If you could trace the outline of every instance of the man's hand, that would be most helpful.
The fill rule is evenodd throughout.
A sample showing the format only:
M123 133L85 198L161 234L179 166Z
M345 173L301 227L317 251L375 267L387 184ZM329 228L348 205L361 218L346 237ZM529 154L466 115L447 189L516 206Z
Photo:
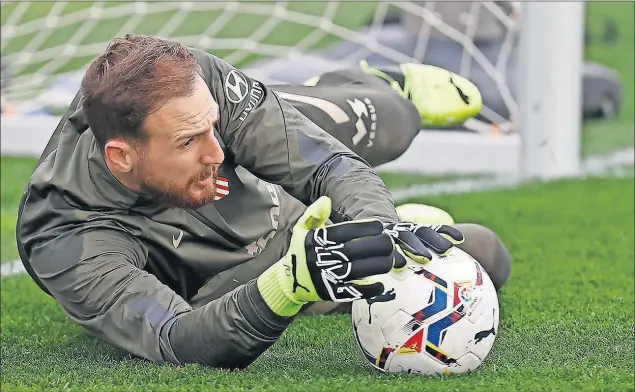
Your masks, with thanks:
M453 246L463 243L465 239L462 233L451 226L438 224L419 224L408 222L400 222L386 225L384 231L394 238L396 244L407 256L420 263L428 263L432 258L431 250L437 254L443 255L449 251Z
M384 231L382 223L377 220L364 220L352 221L326 226L325 224L331 211L331 200L327 197L321 197L305 211L294 227L289 250L286 255L262 274L257 281L259 290L265 301L276 314L283 316L294 316L305 303L321 301L346 302L380 295L384 290L383 284L369 279L367 277L386 273L393 269L403 269L406 265L404 259L398 255L392 237Z

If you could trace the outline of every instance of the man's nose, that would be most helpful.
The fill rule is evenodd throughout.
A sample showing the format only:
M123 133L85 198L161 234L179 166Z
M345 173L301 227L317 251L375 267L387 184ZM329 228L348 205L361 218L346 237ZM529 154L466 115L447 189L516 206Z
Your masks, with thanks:
M207 165L220 165L224 160L224 153L213 131L208 133L207 139L205 142L204 152L201 158L201 163Z

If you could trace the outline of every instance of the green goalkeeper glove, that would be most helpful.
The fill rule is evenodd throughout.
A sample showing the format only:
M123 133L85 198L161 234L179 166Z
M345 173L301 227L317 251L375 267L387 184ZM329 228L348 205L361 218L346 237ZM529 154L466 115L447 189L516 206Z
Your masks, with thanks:
M391 236L383 231L383 224L377 220L364 220L352 221L326 226L325 224L331 212L331 199L323 196L310 206L294 226L288 253L266 270L257 280L258 289L268 306L278 315L288 317L297 314L306 303L323 301L346 302L374 297L383 293L384 289L383 284L367 279L371 276L387 273L393 268L400 270L406 267L405 259L399 255Z

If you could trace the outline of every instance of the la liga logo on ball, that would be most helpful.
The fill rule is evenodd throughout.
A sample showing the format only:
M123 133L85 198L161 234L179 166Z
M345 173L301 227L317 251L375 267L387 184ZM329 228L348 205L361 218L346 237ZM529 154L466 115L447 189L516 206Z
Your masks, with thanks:
M462 302L470 302L472 298L472 290L471 286L461 286L458 291L459 297L460 298Z

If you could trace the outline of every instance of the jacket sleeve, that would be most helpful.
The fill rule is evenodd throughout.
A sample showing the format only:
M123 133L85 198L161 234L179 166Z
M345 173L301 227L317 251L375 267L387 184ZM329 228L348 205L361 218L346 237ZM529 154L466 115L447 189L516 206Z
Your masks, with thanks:
M221 59L204 52L194 51L201 64L212 93L219 105L220 119L219 132L229 154L236 164L244 167L263 180L280 185L290 194L307 205L323 195L329 196L333 201L334 219L346 219L375 218L388 222L398 221L391 196L383 182L371 167L342 143L314 123L265 85L245 75Z
M30 263L37 275L71 320L106 342L133 355L157 362L181 363L199 363L213 367L244 368L275 342L291 320L281 318L268 310L253 281L194 311L186 301L152 275L142 269L147 255L142 245L122 230L98 228L69 231L51 240L32 247Z

